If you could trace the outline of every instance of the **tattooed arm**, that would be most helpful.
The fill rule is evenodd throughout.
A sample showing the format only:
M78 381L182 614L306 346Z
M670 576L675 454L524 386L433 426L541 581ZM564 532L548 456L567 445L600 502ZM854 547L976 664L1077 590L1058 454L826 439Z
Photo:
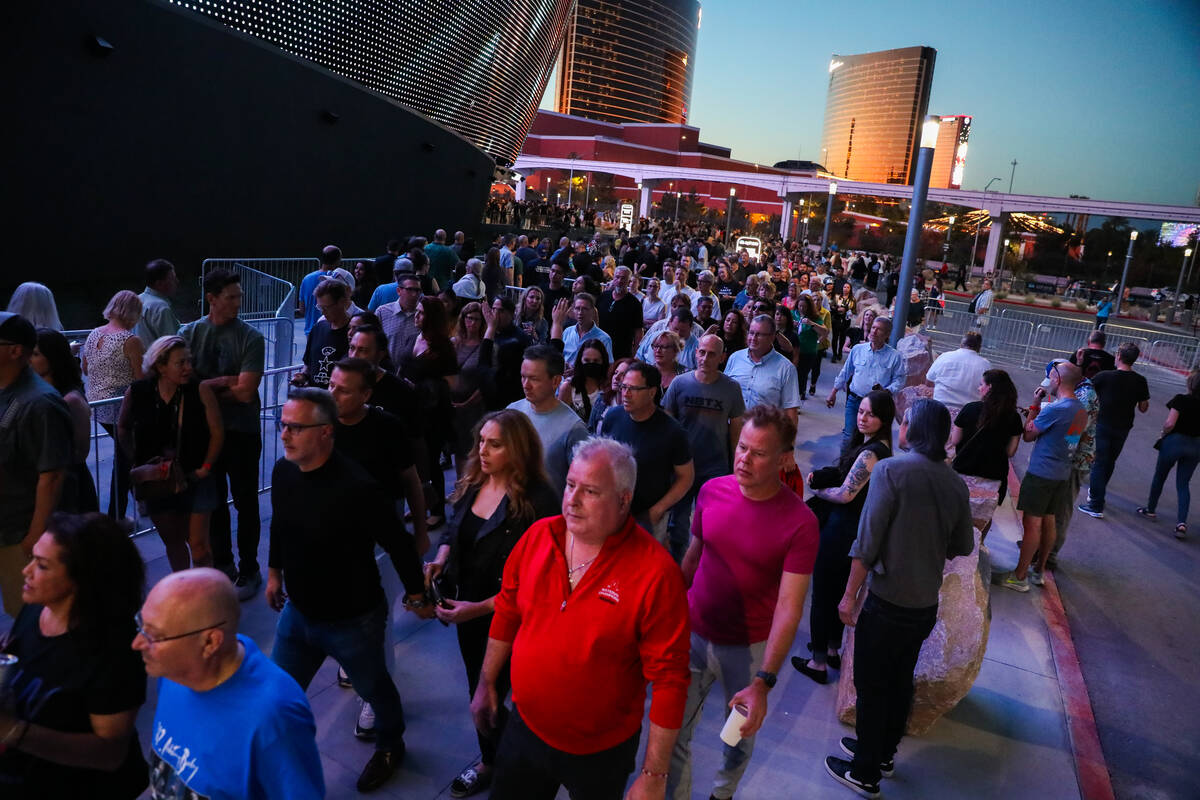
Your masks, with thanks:
M814 494L830 502L842 504L851 502L860 491L865 487L869 480L871 472L879 460L875 454L869 450L863 450L856 459L841 486L830 488L815 490Z

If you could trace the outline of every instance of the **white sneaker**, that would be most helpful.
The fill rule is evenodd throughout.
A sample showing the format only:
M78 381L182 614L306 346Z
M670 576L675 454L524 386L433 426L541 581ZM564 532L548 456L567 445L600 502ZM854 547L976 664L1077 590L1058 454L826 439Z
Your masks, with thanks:
M357 738L365 740L374 740L375 736L375 714L372 707L369 703L363 702L360 712L357 719L354 734Z

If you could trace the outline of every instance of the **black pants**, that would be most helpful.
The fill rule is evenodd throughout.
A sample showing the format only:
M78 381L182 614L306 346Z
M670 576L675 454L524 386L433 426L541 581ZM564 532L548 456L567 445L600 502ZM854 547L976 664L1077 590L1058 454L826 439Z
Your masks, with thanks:
M833 351L833 358L837 359L841 359L846 341L849 327L846 323L839 324L835 322L833 324L833 339L832 343Z
M838 615L838 605L845 590L851 567L849 551L856 537L857 525L843 517L842 509L834 509L822 529L818 554L814 567L812 581L812 597L810 607L810 629L813 659L816 663L825 664L829 648L840 650L844 627Z
M116 520L124 519L127 513L129 494L131 489L130 472L131 467L128 462L128 458L118 442L116 427L114 423L99 423L113 440L114 459L110 484L110 497L107 513L110 518Z
M800 392L803 397L807 395L808 385L811 373L811 380L815 383L815 376L819 368L818 353L797 353L797 373Z
M621 800L634 765L640 737L640 730L630 738L612 748L587 755L574 755L554 748L543 741L525 725L517 709L513 710L501 741L490 798L494 800L554 800L560 786L567 788L571 800Z
M492 616L491 614L458 625L456 630L458 641L468 680L469 698L473 698L480 676L486 650ZM494 731L488 732L476 731L480 748L482 764L492 766L495 762L498 743L507 723L508 712L504 701L511 687L510 670L507 662L498 677L496 688L500 703L497 716L497 726Z
M915 609L898 606L869 593L857 623L854 658L854 680L857 693L857 717L856 730L858 742L852 769L853 776L870 783L879 782L879 764L892 758L904 733L912 703L914 671L922 644L936 623L937 606Z
M238 515L237 543L238 547L238 570L241 575L251 576L259 572L257 556L260 539L260 522L258 488L259 461L261 449L261 435L226 429L222 451L213 469L219 501L210 518L210 539L214 563L218 569L233 565L231 516L226 501L227 487Z
M810 381L812 386L814 388L820 376L822 363L827 352L827 348L817 350L815 355L815 359L813 363Z

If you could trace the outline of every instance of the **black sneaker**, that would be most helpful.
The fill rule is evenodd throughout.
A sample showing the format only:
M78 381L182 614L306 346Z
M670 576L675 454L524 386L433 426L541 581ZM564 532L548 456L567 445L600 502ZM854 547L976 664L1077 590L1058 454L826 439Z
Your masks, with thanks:
M880 796L879 783L867 783L853 776L851 770L852 762L833 756L828 756L825 760L825 767L830 776L863 797L875 798Z
M450 784L450 796L457 798L467 797L482 791L490 786L492 777L492 769L489 768L486 772L481 772L473 766L465 768Z
M405 754L405 746L401 741L398 746L390 751L376 750L363 769L356 784L358 792L367 792L379 788L387 781L402 762Z
M843 737L839 743L840 749L845 753L853 757L856 755L857 741L854 737ZM889 778L893 776L895 767L894 758L884 762L880 762L879 767L882 777Z

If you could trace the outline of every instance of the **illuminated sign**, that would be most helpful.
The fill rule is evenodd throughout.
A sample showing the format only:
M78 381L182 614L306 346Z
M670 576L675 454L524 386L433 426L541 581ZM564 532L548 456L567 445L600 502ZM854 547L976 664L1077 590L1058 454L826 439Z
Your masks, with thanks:
M633 225L634 213L634 206L629 203L623 203L620 208L620 227L627 230L631 230Z
M761 252L762 248L762 240L756 237L746 236L737 237L735 244L736 251L740 253L741 249L745 249L751 258L757 258Z

